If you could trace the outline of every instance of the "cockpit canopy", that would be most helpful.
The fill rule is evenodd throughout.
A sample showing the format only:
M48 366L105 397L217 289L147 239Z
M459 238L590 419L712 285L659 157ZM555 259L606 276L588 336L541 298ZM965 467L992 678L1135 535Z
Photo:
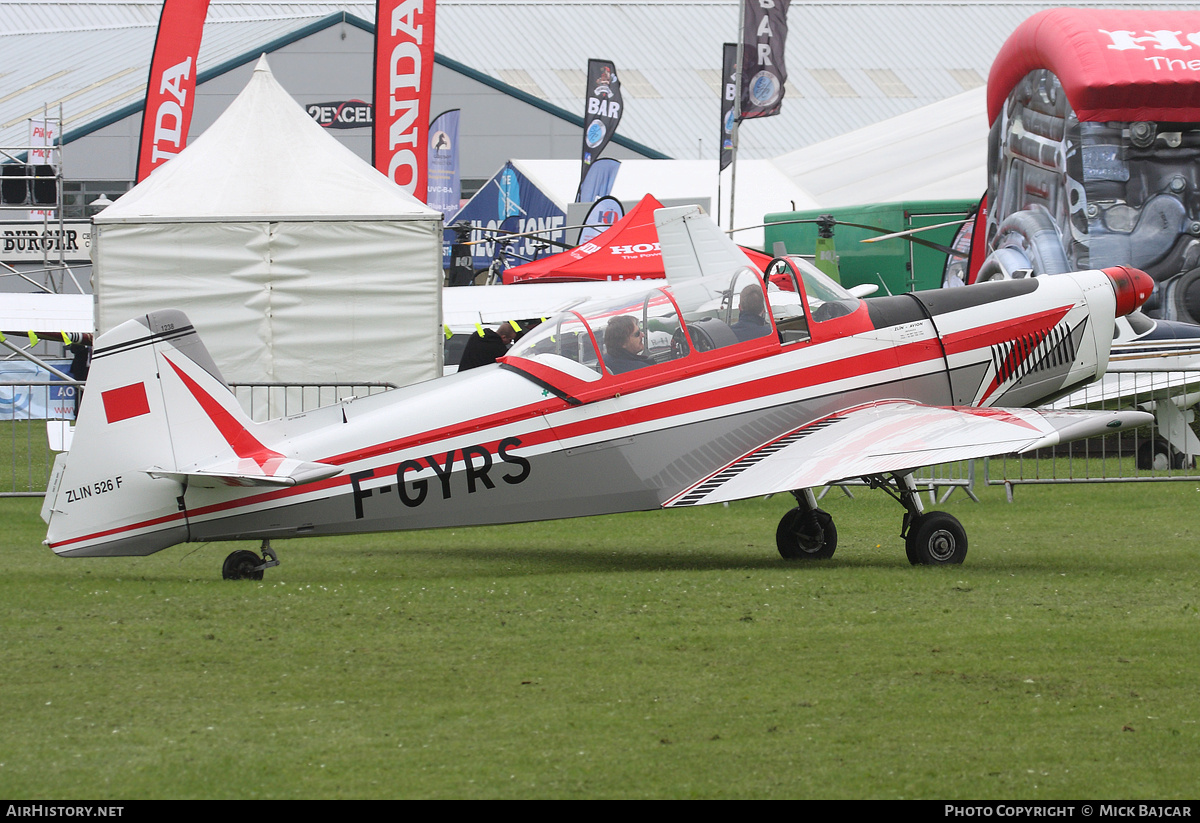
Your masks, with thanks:
M732 275L719 275L650 288L646 292L605 301L585 302L546 321L515 344L507 356L538 363L570 376L589 382L647 367L670 363L754 340L782 344L809 340L809 323L842 316L858 308L860 301L801 257L776 258L768 269L769 285L753 268L743 267Z
M522 338L509 352L509 356L534 360L585 380L595 380L606 374L617 374L686 358L694 351L706 352L771 334L773 330L764 310L766 303L761 275L747 267L732 275L699 279L676 285L665 285L640 293L606 301L588 302L550 319Z

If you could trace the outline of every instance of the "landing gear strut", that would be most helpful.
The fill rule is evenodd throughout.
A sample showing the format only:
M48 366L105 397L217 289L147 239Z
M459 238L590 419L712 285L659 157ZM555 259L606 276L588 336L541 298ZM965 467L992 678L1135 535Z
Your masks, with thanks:
M837 532L831 515L816 507L816 500L810 488L791 492L799 505L785 514L777 527L777 548L784 559L826 559L833 556L837 543Z
M925 512L910 472L892 475L891 481L881 476L864 478L872 488L883 488L903 505L905 510L901 533L905 540L906 555L912 565L933 565L960 564L964 561L967 551L967 536L964 528L955 517L945 512Z
M264 540L260 549L262 557L249 550L242 550L234 551L225 559L222 570L223 579L232 580L245 579L262 580L265 569L280 565L279 561L268 540Z

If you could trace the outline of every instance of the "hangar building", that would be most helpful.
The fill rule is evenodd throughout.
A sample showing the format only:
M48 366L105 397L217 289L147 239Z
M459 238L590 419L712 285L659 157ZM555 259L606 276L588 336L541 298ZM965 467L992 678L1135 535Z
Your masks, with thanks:
M460 108L464 198L512 158L565 160L579 157L586 62L591 57L614 60L622 82L627 111L605 157L712 160L715 177L718 146L721 43L737 40L738 2L726 0L438 0L432 111ZM889 2L885 0L830 0L791 4L787 57L789 76L781 115L747 124L740 133L741 158L775 158L981 87L999 46L1021 21L1054 3L963 0L956 2ZM145 86L161 4L131 0L0 0L0 148L27 145L31 118L61 117L65 218L87 217L86 205L102 194L114 199L132 185ZM246 2L211 1L198 63L198 89L191 137L203 132L245 86L259 56L266 53L277 80L298 102L318 113L323 105L370 101L375 4L338 1ZM331 132L360 156L369 160L369 128L353 122ZM1190 3L1110 3L1074 2L1073 6L1186 8Z

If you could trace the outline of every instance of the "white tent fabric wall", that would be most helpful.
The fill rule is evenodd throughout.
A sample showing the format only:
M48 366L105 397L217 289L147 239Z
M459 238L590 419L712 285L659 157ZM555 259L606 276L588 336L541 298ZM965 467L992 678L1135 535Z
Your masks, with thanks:
M731 171L727 168L722 178L722 191L718 190L717 165L713 160L679 160L623 159L611 195L624 202L637 202L648 193L660 201L708 198L710 216L717 218L717 208L720 203L720 224L726 229ZM764 214L778 211L818 208L818 202L806 191L785 176L772 160L739 160L737 168L737 198L735 216L738 227L761 223ZM579 162L575 160L522 160L511 161L527 176L538 181L547 195L560 202L569 203L574 199L579 180ZM735 242L761 249L764 235L762 227L733 234Z
M245 89L214 124L191 145L95 218L93 258L98 331L105 331L132 317L168 307L183 310L198 330L227 381L280 383L385 382L404 385L439 376L442 371L441 320L442 215L409 195L325 133L276 82L263 59Z
M809 193L822 208L890 202L950 199L978 199L986 192L988 124L985 87L981 87L826 141L820 142L775 158L774 163L791 182Z

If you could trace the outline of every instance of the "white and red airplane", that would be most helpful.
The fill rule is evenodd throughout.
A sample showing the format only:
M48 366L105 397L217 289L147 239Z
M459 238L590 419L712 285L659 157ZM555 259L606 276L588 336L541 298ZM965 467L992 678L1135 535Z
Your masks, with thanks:
M46 497L47 545L62 556L143 555L186 541L261 539L264 557L242 549L225 560L224 576L261 578L263 569L278 564L272 538L515 522L696 505L790 491L798 503L780 521L775 538L784 558L828 558L837 545L832 517L817 507L811 488L859 477L887 490L905 507L901 535L913 564L962 563L967 549L966 532L951 514L924 511L910 473L920 466L1037 448L1150 423L1147 413L1030 409L1098 378L1108 362L1115 317L1137 309L1154 285L1145 273L1126 267L862 300L796 257L774 260L767 283L697 210L663 209L658 219L669 281L603 301L584 303L553 317L520 340L500 363L285 418L255 424L240 408L191 324L179 311L161 311L129 321L99 337L71 451L59 456Z

